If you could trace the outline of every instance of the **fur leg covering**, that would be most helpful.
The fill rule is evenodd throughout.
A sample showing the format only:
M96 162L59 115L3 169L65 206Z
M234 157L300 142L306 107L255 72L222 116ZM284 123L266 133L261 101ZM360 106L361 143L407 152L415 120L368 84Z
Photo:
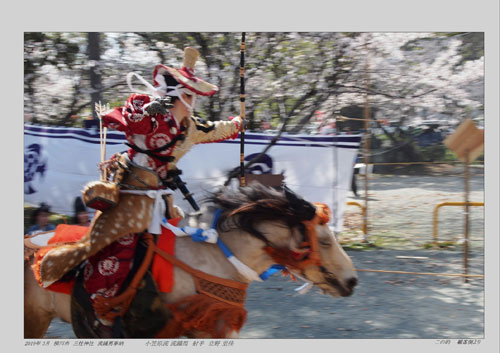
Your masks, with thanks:
M63 275L83 261L113 242L126 235L132 233L138 233L147 229L151 221L154 200L144 195L138 195L122 194L118 205L96 216L91 224L89 232L78 241L74 243L61 245L50 249L43 258L40 265L40 284L45 287L60 279Z

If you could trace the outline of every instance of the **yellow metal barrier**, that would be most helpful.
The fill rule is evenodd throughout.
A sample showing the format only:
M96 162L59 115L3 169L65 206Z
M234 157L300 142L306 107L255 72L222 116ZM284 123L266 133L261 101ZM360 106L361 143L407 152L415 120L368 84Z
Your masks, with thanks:
M353 201L349 201L348 203L347 201L347 205L357 206L361 209L362 213L363 219L367 219L365 217L366 209L365 207L357 202ZM362 230L364 235L368 234L367 233L367 226L366 222L363 222L363 225Z
M438 236L438 212L441 207L446 206L464 206L467 204L464 202L444 202L435 206L433 213L433 231L434 245L437 246ZM484 202L468 202L469 207L470 206L484 206Z

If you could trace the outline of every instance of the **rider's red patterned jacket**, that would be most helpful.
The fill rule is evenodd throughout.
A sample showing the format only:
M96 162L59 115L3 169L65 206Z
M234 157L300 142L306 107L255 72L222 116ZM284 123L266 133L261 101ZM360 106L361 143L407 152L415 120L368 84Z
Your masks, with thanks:
M125 106L116 108L102 117L104 126L124 132L130 145L135 146L128 151L130 159L136 164L155 170L162 179L167 178L167 171L175 169L177 162L194 144L215 142L237 137L240 128L241 120L235 119L228 121L207 122L202 119L193 116L184 120L181 125L169 111L166 115L158 114L150 117L143 108L152 101L152 97L142 94L132 94L127 100ZM149 151L149 154L138 152L142 150Z

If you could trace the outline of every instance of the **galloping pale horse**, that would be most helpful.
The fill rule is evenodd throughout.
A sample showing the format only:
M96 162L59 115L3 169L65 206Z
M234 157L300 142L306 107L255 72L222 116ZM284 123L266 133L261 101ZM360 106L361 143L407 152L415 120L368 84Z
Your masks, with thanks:
M210 203L203 206L205 213L195 222L203 229L210 227L215 209L219 209L221 213L216 224L219 238L234 255L238 259L258 274L262 273L271 266L278 264L284 265L289 272L307 281L333 297L351 295L357 282L357 276L351 260L341 247L325 221L311 223L315 208L312 204L288 192L279 192L259 184L253 184L236 190L224 189L210 198ZM217 337L225 338L236 337L246 317L246 310L239 319L241 323L234 325L228 325L228 316L222 301L211 299L216 303L221 304L213 314L212 324L216 326L213 331L194 326L186 326L188 319L182 315L189 305L185 300L199 294L199 284L192 273L175 265L174 270L175 283L170 293L160 293L162 304L176 311L178 320L171 328L158 333L157 337L165 338L182 336L202 338ZM71 322L71 297L65 294L53 292L40 287L34 277L30 261L25 261L24 282L24 338L39 338L43 337L52 319L58 317L67 322ZM189 237L177 237L175 243L175 257L190 267L208 274L246 286L251 281L241 274L228 260L222 249L215 244L195 242ZM183 326L183 330L177 330L175 326ZM315 235L313 240L310 235L312 231ZM241 308L244 310L244 296ZM225 304L228 309L235 307ZM200 323L201 319L192 320Z

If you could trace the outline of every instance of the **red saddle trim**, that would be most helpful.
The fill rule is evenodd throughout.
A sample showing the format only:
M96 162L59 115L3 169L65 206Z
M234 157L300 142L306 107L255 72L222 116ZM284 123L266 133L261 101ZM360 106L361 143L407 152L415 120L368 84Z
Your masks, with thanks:
M64 224L60 224L56 227L54 236L50 240L49 238L48 244L64 243L73 242L80 240L88 231L90 227Z
M56 227L54 236L48 240L47 247L43 247L35 253L34 265L32 267L36 278L39 282L39 276L40 264L43 257L52 247L52 245L76 242L88 233L89 227L74 225L61 224ZM46 288L51 291L66 294L70 294L74 284L74 279L69 281L57 281Z
M156 253L155 254L153 260L152 271L152 275L158 287L159 291L168 293L172 291L174 283L173 273L174 265ZM158 240L157 247L169 254L173 255L175 251L175 235L169 230L163 227L162 228L162 233ZM168 222L176 227L181 218L170 219Z
M158 286L159 291L166 292L171 292L174 284L173 271L174 265L155 253L152 268L152 274ZM73 242L78 240L87 233L89 227L85 227L74 225L70 225L62 224L57 226L54 236L48 242L48 244L53 244L69 242ZM175 246L175 235L168 229L162 227L162 234L159 238L157 246L162 250L172 255L174 254ZM48 290L61 293L70 294L74 284L74 280L70 281L58 281L47 287ZM37 273L37 269L43 257L50 247L39 250L35 255L35 263L34 267L36 277ZM170 220L168 221L176 227L180 218Z
M73 279L74 280L64 282L62 281L57 281L52 284L45 289L47 289L54 292L66 294L70 295L72 291L72 289L74 285L75 280Z

